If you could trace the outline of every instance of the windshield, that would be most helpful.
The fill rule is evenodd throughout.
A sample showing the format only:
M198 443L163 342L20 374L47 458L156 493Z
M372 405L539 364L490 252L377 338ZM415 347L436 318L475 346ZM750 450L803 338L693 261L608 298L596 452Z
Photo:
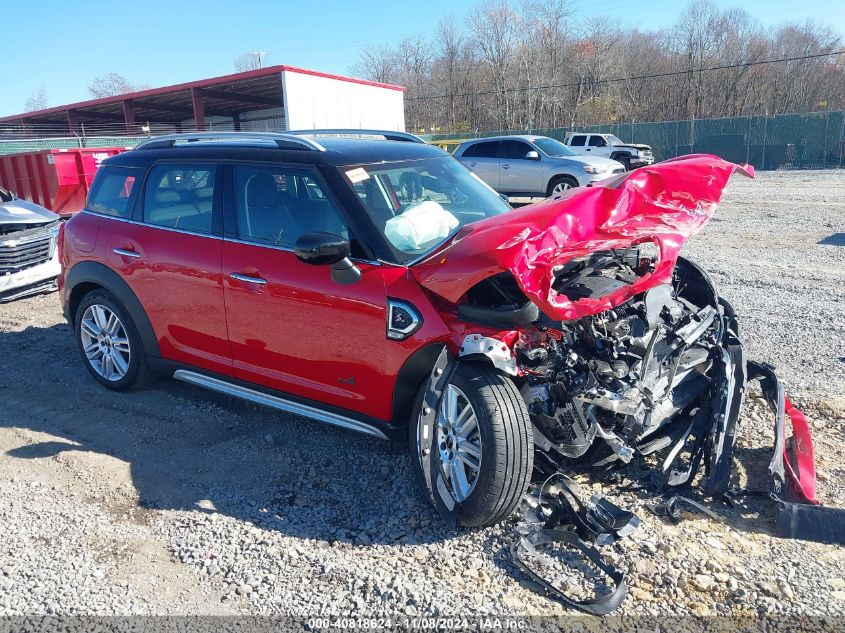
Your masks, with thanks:
M608 142L611 146L618 146L625 145L625 143L620 139L614 135L609 135L606 137Z
M462 226L509 211L511 207L494 191L453 157L441 157L416 160L373 164L340 168L346 179L352 186L379 230L383 233L399 261L406 262L432 250L458 231Z
M578 155L567 146L560 142L554 139L546 137L542 137L533 140L533 143L543 151L547 155L551 157L564 157Z

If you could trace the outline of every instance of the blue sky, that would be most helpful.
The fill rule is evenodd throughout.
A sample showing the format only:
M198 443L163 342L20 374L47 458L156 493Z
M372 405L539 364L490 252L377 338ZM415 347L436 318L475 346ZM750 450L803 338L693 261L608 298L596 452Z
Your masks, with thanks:
M292 1L150 0L139 2L78 0L43 0L39 2L6 2L2 9L4 28L0 38L0 116L22 112L26 98L41 86L46 86L51 106L90 98L87 88L93 77L115 71L133 82L161 86L234 72L232 60L244 51L269 51L268 64L287 64L346 75L354 64L362 47L389 44L416 34L433 35L440 17L451 14L460 19L479 2L472 0L367 0L360 2L333 0ZM845 4L837 0L716 0L721 7L741 6L766 25L784 20L818 19L845 35ZM606 15L640 28L656 28L673 23L686 3L680 0L573 0L577 16Z

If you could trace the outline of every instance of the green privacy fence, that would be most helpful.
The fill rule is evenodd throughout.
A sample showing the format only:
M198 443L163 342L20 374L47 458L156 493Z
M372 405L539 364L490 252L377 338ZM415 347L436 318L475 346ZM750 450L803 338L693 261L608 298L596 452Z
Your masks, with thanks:
M839 168L845 166L845 111L823 111L810 113L639 123L617 123L569 128L518 130L472 134L431 135L430 140L444 140L503 134L538 134L562 140L572 130L614 134L625 142L651 145L657 161L692 153L712 153L733 162L749 162L758 169L806 169Z
M5 140L0 137L0 155L5 155L51 149L64 149L84 147L96 148L101 147L132 147L147 137L143 136L88 136L80 137L41 138L25 139L11 139Z

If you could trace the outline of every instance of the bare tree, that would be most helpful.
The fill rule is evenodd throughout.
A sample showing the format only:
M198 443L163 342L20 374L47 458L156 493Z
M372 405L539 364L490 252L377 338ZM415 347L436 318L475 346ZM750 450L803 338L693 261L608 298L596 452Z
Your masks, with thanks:
M235 68L238 72L243 72L263 68L263 58L267 56L269 53L261 52L245 52L234 59L233 64Z
M100 98L119 95L128 93L145 88L142 86L136 86L130 83L128 79L116 73L108 73L108 74L96 77L88 89L90 94L95 98Z
M843 47L842 38L827 26L817 23L786 23L766 30L745 10L720 8L710 0L691 0L672 27L637 31L603 18L578 19L568 0L481 0L464 18L444 16L433 39L408 38L394 46L364 49L354 72L367 78L406 86L406 116L409 129L460 132L480 130L534 129L628 121L652 121L725 117L845 108L845 55L824 56ZM776 63L759 63L782 58L805 58Z
M482 64L489 78L494 97L495 108L494 113L496 122L500 129L507 129L510 123L514 96L512 92L514 80L517 76L515 61L520 25L520 18L514 8L504 0L488 1L470 13L467 19L469 29L475 41Z
M28 112L36 111L46 109L48 106L48 94L45 86L41 86L33 92L25 101L25 111Z
M385 83L389 83L398 82L398 64L396 51L388 47L381 46L366 49L361 53L359 61L351 70L351 74L363 77L370 80Z

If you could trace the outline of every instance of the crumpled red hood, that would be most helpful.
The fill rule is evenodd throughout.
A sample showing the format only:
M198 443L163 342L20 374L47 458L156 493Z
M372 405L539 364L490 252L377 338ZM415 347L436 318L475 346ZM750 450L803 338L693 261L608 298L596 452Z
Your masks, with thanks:
M605 311L654 286L670 281L679 252L685 240L699 232L711 217L734 170L753 178L753 167L735 164L711 155L689 155L635 170L615 185L577 189L564 199L546 201L468 225L441 248L411 269L419 283L436 294L454 303L473 286L489 276L506 271L512 272L521 290L548 316L562 320L573 320ZM601 250L626 247L645 241L653 241L659 249L660 259L654 271L645 275L632 284L604 296L572 301L552 289L553 271L570 260Z

